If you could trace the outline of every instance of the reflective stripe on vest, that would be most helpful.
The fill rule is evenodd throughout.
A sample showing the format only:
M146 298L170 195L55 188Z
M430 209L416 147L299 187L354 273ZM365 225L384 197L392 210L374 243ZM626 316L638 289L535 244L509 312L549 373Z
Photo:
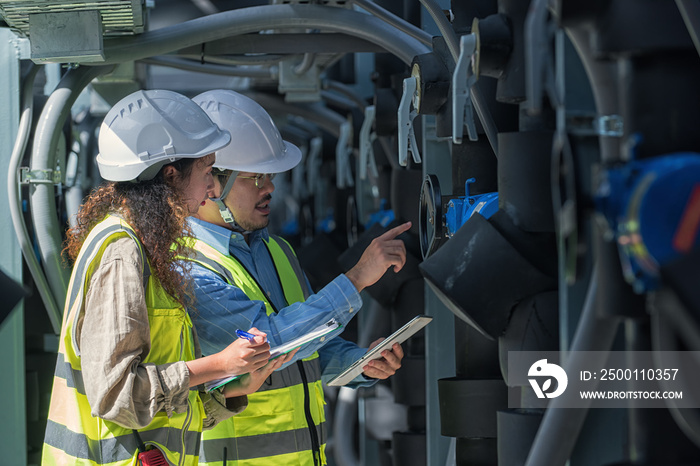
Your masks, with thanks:
M291 465L308 466L326 464L325 455L326 434L323 392L318 352L304 360L273 373L257 392L248 396L248 406L245 411L219 424L214 428L203 433L200 455L200 465L217 465L236 466ZM232 256L223 254L199 239L187 238L187 244L192 250L189 259L218 274L223 280L239 288L252 300L265 302L267 316L277 312L260 286L242 264ZM292 249L283 239L271 235L265 243L268 248L281 284L287 304L303 301L309 294L305 279Z
M129 465L136 464L137 446L132 430L92 416L85 392L80 355L77 345L76 324L84 313L84 296L87 285L108 244L120 238L131 237L138 243L144 267L145 294L151 337L151 351L143 357L142 363L164 364L195 358L194 342L189 317L182 307L166 293L155 277L151 277L144 251L131 228L119 217L109 216L93 228L83 244L71 276L65 308L42 457L42 465ZM139 430L142 441L163 451L171 465L193 465L197 463L204 411L197 390L189 390L187 411L169 416L160 411L148 426Z

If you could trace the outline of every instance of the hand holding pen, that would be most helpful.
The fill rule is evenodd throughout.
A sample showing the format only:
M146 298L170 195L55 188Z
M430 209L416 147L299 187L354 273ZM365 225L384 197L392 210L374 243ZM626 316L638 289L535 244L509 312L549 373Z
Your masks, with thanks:
M223 362L227 376L239 375L254 371L264 366L270 358L270 346L266 338L266 334L254 328L252 328L246 332L240 331L247 336L235 339L225 350L219 353L224 360ZM236 331L237 335L242 336Z
M251 331L255 330L258 334L251 333L238 329L236 330L236 334L239 338L243 338L247 340L252 341L256 338L254 337L260 336L263 338L262 342L266 341L266 334L262 332L257 331L254 327Z

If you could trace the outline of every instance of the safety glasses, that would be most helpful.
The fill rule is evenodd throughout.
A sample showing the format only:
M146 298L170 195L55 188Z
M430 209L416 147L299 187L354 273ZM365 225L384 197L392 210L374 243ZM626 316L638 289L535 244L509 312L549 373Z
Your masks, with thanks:
M259 189L263 188L263 187L265 183L265 179L266 177L271 181L275 178L276 174L277 173L273 173L271 174L257 174L254 176L237 176L237 178L247 179L251 179L255 180L255 186Z

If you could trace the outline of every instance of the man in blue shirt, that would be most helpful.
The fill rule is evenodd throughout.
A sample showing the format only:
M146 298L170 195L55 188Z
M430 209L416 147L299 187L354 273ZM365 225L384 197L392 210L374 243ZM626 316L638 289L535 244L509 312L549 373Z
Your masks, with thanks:
M301 161L300 149L283 140L268 114L254 101L232 91L214 90L193 98L220 127L233 133L231 150L217 152L216 168L220 169L211 200L204 203L189 224L194 234L192 276L195 282L196 309L192 314L204 354L212 354L235 337L236 330L254 327L266 333L273 348L296 338L334 318L345 327L361 307L360 290L377 282L391 266L397 273L406 261L405 245L395 237L410 228L410 221L393 229L372 241L354 268L337 277L316 294L309 293L309 285L290 246L282 239L268 233L267 228L274 174L291 169ZM247 465L325 465L325 417L321 379L328 380L366 353L367 349L337 337L336 332L303 346L291 362L275 373L257 393L249 396L249 407L245 412L203 435L200 464L236 464L242 460ZM401 364L404 352L397 343L393 348L382 353L383 359L371 361L350 386L369 386L394 374Z

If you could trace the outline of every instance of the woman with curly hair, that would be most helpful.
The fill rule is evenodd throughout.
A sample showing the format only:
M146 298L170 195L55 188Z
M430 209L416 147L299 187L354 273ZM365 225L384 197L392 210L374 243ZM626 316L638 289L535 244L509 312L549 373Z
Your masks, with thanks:
M269 346L263 333L251 328L252 340L237 339L219 353L200 358L198 343L186 307L192 296L186 261L178 261L187 253L178 240L187 233L186 218L198 211L213 183L211 173L215 151L228 144L231 136L217 127L193 101L172 91L154 90L134 92L117 103L106 116L100 131L97 163L102 177L109 181L90 194L78 214L75 226L69 230L65 251L73 266L65 308L43 453L42 464L100 465L167 464L196 464L201 431L245 409L248 394L257 390L270 373L287 361L291 354L269 362ZM245 373L219 391L208 393L197 388L207 381Z

